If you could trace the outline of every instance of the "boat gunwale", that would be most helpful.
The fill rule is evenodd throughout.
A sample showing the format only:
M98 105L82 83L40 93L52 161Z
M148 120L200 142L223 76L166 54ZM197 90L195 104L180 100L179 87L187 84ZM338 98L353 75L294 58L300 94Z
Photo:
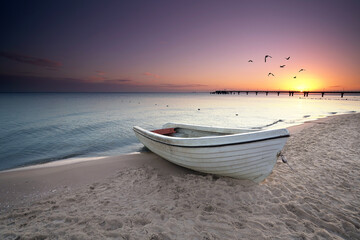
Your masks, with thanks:
M133 129L135 133L142 135L142 136L151 140L165 145L177 147L194 148L220 147L234 145L255 143L256 142L265 141L282 138L288 138L290 135L287 129L266 130L242 133L233 134L218 136L210 136L200 137L186 138L167 136L158 134L134 125ZM249 140L244 139L249 136L253 136L256 135L261 135ZM265 134L269 134L273 132L273 136L260 136ZM237 139L242 137L243 139ZM209 141L212 142L209 145ZM186 140L186 142L183 141Z

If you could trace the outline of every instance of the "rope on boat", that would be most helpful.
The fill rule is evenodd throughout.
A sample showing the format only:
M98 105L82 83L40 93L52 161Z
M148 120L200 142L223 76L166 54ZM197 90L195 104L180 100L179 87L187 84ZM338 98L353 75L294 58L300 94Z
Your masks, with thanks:
M278 154L278 157L281 157L283 163L286 163L293 172L295 170L291 167L286 158L282 153L281 150Z

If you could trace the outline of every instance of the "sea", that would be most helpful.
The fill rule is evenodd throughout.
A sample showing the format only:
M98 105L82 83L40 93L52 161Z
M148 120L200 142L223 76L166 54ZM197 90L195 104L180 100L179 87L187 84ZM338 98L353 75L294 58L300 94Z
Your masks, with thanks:
M1 93L0 98L0 170L4 170L67 159L84 159L95 157L111 156L145 151L144 147L136 138L132 130L133 126L140 126L146 129L160 129L164 123L172 122L212 126L239 128L270 129L283 128L300 124L307 121L334 115L360 112L360 95L345 96L342 98L338 95L311 95L304 97L300 94L291 97L286 94L268 94L238 94L218 95L207 93Z

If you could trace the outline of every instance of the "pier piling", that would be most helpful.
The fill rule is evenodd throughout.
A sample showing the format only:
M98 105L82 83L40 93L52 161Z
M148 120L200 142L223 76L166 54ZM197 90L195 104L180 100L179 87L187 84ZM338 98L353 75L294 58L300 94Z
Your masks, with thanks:
M340 95L342 99L345 94L360 94L360 91L313 91L303 91L305 92L299 91L278 91L258 90L255 91L243 90L229 91L225 90L220 90L218 91L210 92L210 94L226 94L235 95L237 92L239 96L242 92L246 93L246 95L249 95L249 93L255 93L255 95L258 95L258 93L265 93L267 97L269 93L277 93L277 97L278 95L279 97L280 93L286 93L290 95L288 96L294 96L294 94L303 94L304 97L308 97L310 93L311 94L321 94L321 97L324 97L325 93L328 94L340 94Z

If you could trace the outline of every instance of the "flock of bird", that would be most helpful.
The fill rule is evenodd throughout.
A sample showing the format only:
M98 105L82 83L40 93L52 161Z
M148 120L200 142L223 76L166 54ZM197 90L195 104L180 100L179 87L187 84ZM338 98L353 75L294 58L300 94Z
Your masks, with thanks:
M266 64L268 58L273 58L269 55L265 55L265 58L264 59ZM275 76L273 73L269 72L268 75L269 76ZM305 69L301 69L297 72L301 72L306 70ZM280 65L280 68L283 68L287 65ZM290 56L285 58L286 60L290 60ZM250 60L247 61L251 63L254 61L250 59ZM296 76L292 77L295 79L296 79Z

